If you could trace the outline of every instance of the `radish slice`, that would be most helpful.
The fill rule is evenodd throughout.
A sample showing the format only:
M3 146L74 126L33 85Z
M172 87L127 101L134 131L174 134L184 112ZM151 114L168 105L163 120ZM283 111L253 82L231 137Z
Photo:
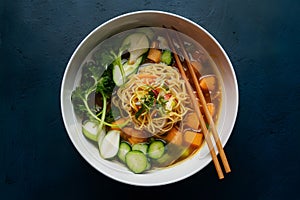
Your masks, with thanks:
M82 125L82 131L85 136L91 140L96 141L97 141L97 133L98 135L99 124L89 121L88 121Z
M101 145L104 138L106 134L105 128L104 130L103 128L99 134L98 139L98 146L100 146Z
M100 154L104 159L108 159L112 158L117 155L119 149L120 135L120 131L118 130L110 130L104 137L102 141L103 142L98 142L99 146Z

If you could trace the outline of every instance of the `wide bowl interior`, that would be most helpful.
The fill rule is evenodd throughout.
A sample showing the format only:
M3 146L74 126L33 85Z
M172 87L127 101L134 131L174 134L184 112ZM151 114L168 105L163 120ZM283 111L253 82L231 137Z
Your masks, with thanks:
M218 68L222 78L224 90L222 108L217 127L223 147L228 140L234 125L238 108L238 88L234 70L228 57L218 42L203 28L191 21L183 17L174 14L158 11L140 11L123 15L115 18L101 25L91 32L81 43L77 48L70 59L63 78L61 89L61 107L64 123L68 134L75 147L85 160L89 163L96 169L109 177L124 183L136 185L147 186L162 185L178 181L190 176L202 169L211 161L211 157L208 151L205 147L190 159L175 166L149 173L137 175L130 172L126 168L111 162L101 159L97 150L81 133L81 127L74 113L71 101L71 94L78 82L78 77L77 73L82 62L89 52L98 44L105 39L121 31L142 26L173 27L197 41L203 46L213 59ZM214 174L211 176L218 176Z

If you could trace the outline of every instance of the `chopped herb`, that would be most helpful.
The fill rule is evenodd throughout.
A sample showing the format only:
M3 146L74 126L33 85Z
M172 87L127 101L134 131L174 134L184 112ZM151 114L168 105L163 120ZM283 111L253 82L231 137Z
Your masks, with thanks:
M137 120L141 114L146 110L144 104L143 104L141 108L136 112L135 117Z
M151 96L156 96L156 93L155 95L154 90L151 90L147 93Z
M141 106L137 112L136 111L135 118L137 119L144 113L150 113L151 110L156 109L158 110L161 115L172 110L172 105L174 105L170 102L170 98L173 96L169 91L168 93L169 89L166 85L162 85L155 88L152 86L147 85L145 86L147 93L140 100L139 102L138 102Z

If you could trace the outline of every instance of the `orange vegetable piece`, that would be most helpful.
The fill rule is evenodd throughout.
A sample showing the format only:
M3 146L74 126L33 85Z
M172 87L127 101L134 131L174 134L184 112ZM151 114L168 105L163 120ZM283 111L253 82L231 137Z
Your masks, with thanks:
M151 45L151 47L148 53L148 54L147 58L151 60L156 63L159 63L161 59L162 52L158 49L157 50L158 46L159 46L158 41L153 41Z
M111 127L111 130L120 130L121 132L121 128L117 126L120 125L121 125L125 123L127 119L125 118L121 118L111 123L114 125L118 125L116 126Z
M151 60L156 63L159 63L160 61L162 52L160 50L151 48L149 51L147 58Z
M207 91L211 91L215 90L216 86L216 78L213 76L209 76L207 77L206 77L200 80L200 86L202 90Z
M215 113L215 105L212 103L207 103L207 107L212 117Z
M175 128L172 128L167 135L165 139L166 141L177 145L181 145L183 140L182 137L182 133Z
M202 144L203 140L203 135L202 133L198 133L191 131L190 132L189 130L184 133L184 138L185 142L186 142L191 145L197 147L198 147Z
M132 136L128 138L128 140L132 146L133 145L139 143L143 143L147 141L147 138L141 138Z

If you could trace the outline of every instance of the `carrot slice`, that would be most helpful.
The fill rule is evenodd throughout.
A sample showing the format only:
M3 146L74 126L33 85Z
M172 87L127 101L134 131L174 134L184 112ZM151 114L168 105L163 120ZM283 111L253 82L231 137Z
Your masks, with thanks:
M114 125L115 125L117 126L113 126L112 125L111 130L120 130L121 132L121 128L119 126L125 123L127 121L125 120L129 120L125 118L121 118L111 123Z
M191 145L197 147L198 147L202 144L203 140L203 135L202 133L198 133L191 131L186 131L184 134L184 138L185 142L186 142Z
M166 141L177 145L181 145L182 143L182 133L175 128L172 128L167 135L165 139Z

